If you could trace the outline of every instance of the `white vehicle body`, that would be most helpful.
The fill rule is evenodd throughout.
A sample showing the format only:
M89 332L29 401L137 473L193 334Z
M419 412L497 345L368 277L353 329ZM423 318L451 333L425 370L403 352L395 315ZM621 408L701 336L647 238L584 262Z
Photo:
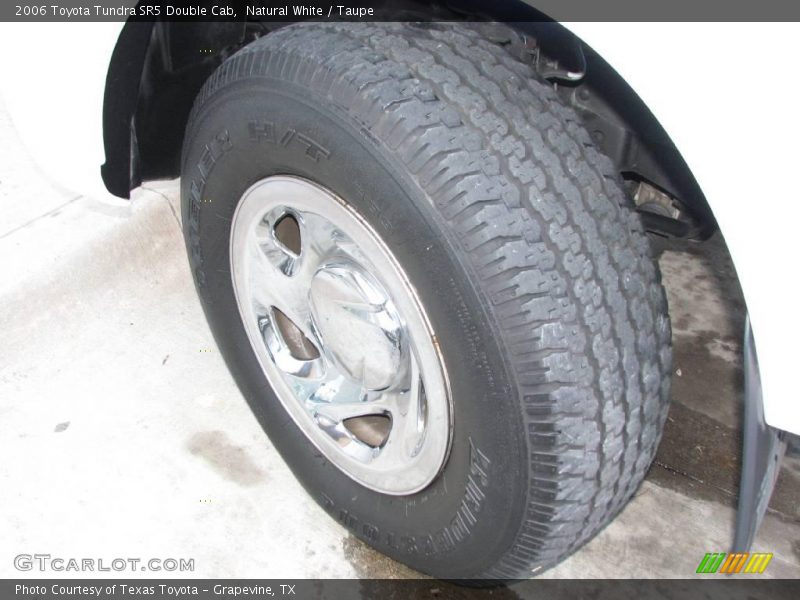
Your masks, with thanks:
M729 248L742 285L754 333L760 369L766 423L778 429L800 435L800 403L796 401L793 346L800 337L800 320L792 317L798 301L794 259L797 255L796 223L800 222L800 198L792 180L797 167L797 141L800 137L800 120L797 115L800 81L786 68L800 53L800 36L795 24L576 23L567 25L620 73L659 120L683 156L708 200ZM123 23L4 23L0 28L0 50L5 58L0 66L0 92L23 141L44 172L61 185L82 194L111 199L100 178L100 165L104 162L102 108L108 62ZM31 47L36 39L47 39L47 46Z

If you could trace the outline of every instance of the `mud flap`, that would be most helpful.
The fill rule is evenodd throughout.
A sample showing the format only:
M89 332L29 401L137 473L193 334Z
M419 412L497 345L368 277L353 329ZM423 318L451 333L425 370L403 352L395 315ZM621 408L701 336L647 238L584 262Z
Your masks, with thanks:
M767 508L779 471L779 465L786 449L786 444L780 431L765 424L759 371L753 336L748 315L745 326L744 346L745 402L743 433L743 451L742 468L733 552L745 552L749 551Z

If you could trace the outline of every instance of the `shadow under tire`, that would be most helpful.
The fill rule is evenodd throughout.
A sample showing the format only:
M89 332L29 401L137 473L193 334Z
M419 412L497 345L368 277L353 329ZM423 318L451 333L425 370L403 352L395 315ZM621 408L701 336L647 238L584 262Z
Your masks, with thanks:
M639 486L655 454L667 414L671 367L670 329L664 292L645 232L610 160L596 147L578 117L530 68L469 24L309 23L288 26L253 42L223 63L201 90L189 120L183 151L181 189L185 240L198 293L216 341L240 389L275 447L313 498L356 537L409 566L439 578L525 578L559 562L591 538L619 512ZM230 263L231 224L241 197L257 181L279 174L317 183L346 201L377 234L405 271L433 327L449 380L452 426L447 458L433 481L420 491L404 495L384 494L359 484L326 459L289 416L269 384L245 332L233 288Z

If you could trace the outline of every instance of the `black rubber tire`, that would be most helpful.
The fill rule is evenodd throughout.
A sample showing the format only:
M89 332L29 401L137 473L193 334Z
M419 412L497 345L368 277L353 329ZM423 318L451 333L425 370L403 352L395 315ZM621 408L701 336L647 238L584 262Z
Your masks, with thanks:
M296 24L266 35L231 57L211 77L198 96L187 129L183 155L182 206L186 242L199 295L216 340L242 392L274 444L304 486L334 518L375 548L421 571L443 578L524 578L565 558L611 520L637 489L654 456L667 413L671 366L670 333L664 290L640 222L610 160L596 149L579 119L531 69L466 24ZM451 453L440 475L426 490L405 498L382 495L358 485L323 458L293 423L270 390L246 338L233 296L228 251L231 218L241 194L255 181L272 174L293 174L319 182L350 202L367 219L402 264L419 293L437 333L451 381L455 420Z

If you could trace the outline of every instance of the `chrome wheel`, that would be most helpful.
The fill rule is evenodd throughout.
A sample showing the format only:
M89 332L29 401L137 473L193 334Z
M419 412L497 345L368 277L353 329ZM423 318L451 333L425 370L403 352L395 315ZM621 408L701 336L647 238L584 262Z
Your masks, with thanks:
M310 441L335 465L354 480L376 491L399 496L424 489L441 470L449 449L452 413L446 372L431 325L407 276L377 234L345 201L317 184L291 176L274 176L259 181L245 192L233 217L230 245L231 274L239 310L250 342L264 372L281 403Z

